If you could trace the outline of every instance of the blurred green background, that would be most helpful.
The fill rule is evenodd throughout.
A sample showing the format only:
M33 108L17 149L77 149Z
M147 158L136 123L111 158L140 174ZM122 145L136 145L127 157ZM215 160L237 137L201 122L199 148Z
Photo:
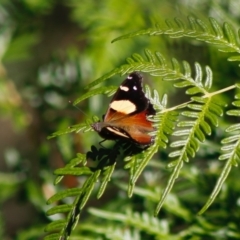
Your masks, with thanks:
M149 38L143 37L121 41L111 44L111 40L123 34L153 26L156 22L163 23L165 19L192 14L205 17L212 16L221 22L227 21L237 28L239 27L239 0L226 1L222 0L208 1L199 0L189 1L175 1L149 0L129 1L105 0L101 1L91 0L71 0L67 1L47 0L0 0L0 173L0 239L41 239L44 235L43 229L50 220L44 215L47 209L46 200L59 189L80 185L76 178L67 177L60 186L53 186L53 171L65 164L79 152L87 152L92 144L97 144L99 140L96 133L74 134L47 141L47 136L59 129L84 121L84 112L90 117L96 114L101 116L106 109L102 97L94 98L79 105L81 111L73 107L71 102L84 93L84 86L102 75L124 63L125 59L135 52L143 54L144 48L159 51L168 58L175 57L179 60L187 60L192 64L196 61L203 65L209 65L214 71L214 89L227 86L239 79L239 70L237 64L226 62L227 54L221 53L206 44L187 39L170 39L166 36ZM231 175L214 207L200 218L195 215L208 197L221 169L217 160L217 150L212 146L203 162L200 151L197 161L183 170L183 175L173 193L174 205L166 204L166 208L160 214L159 219L163 219L168 226L168 233L180 238L180 231L189 231L189 239L240 239L236 234L240 228L239 193L240 189L237 170ZM110 192L101 199L90 202L88 206L120 211L118 201L124 204L121 209L128 208L138 211L150 211L155 208L152 202L141 197L141 192L132 199L128 199L124 190L114 194ZM158 155L162 160L161 164L156 158L145 172L142 181L144 188L157 189L165 183L169 173L164 169L167 164L167 154L163 152ZM154 86L162 94L167 91L171 97L169 101L173 104L179 101L175 96L170 84L163 83ZM144 239L155 239L153 233L143 233L139 235ZM86 223L95 221L86 213L80 221ZM117 179L124 179L126 173L119 169L117 173ZM219 131L213 135L217 144L223 133ZM110 81L117 85L124 79L115 78ZM194 238L190 231L198 233L200 238Z

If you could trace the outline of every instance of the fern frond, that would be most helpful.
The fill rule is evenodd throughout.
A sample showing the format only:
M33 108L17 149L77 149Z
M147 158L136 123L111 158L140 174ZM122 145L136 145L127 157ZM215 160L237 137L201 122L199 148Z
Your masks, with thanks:
M106 220L112 220L120 222L124 224L141 230L149 234L149 235L153 235L156 239L169 239L170 236L168 232L168 227L156 218L153 215L146 212L140 214L137 212L132 212L128 209L126 213L110 212L107 211L91 208L90 207L89 212L92 214L98 217L102 218Z
M88 175L92 174L92 170L91 172L90 168L86 167L81 167L67 168L63 167L65 168L60 168L54 171L54 174L59 175L63 175L61 176L68 175L78 176L83 175Z
M85 123L78 124L70 126L65 129L60 130L53 133L49 136L48 137L47 139L49 139L60 136L66 134L76 132L74 133L82 132L86 132L92 130L92 129L91 125L99 120L99 118L95 116L93 116L92 119L86 119Z
M100 170L96 170L98 171L93 172L91 176L87 179L80 190L80 194L76 197L73 203L74 204L63 204L56 207L54 207L47 212L48 215L52 215L52 214L69 212L66 219L56 220L51 223L46 227L45 231L50 232L56 232L53 234L48 235L46 239L58 240L61 239L67 239L70 235L72 231L75 227L79 219L81 211L84 206L89 198L98 179L101 172ZM76 194L76 193L75 189L73 192L69 190L63 194L61 195L68 196L72 196ZM59 233L55 233L58 232L59 230Z
M62 180L63 176L63 175L67 175L67 172L72 171L77 165L82 164L84 167L86 164L86 155L84 154L78 153L76 158L72 159L63 169L62 167L61 174L54 173L58 175L55 180L55 184L57 184ZM88 175L89 173L89 172L86 168L85 170Z
M224 167L212 192L208 200L201 210L200 209L199 214L202 214L213 202L222 188L223 184L228 176L233 166L237 167L238 166L238 162L240 158L240 125L239 123L229 126L226 130L226 132L230 133L231 135L223 139L221 142L224 145L221 149L223 153L219 156L219 160L227 160ZM235 97L237 100L232 103L235 106L239 108L227 111L227 114L231 116L239 117L240 115L240 103L239 98L240 100L240 94L237 94Z
M158 149L157 145L155 144L154 144L146 150L136 155L130 156L129 156L123 160L127 162L127 163L124 168L126 169L130 168L130 176L128 192L128 196L131 197L134 189L135 184L138 178L150 160L153 155Z
M155 126L157 130L155 133L151 133L155 136L155 141L153 145L136 155L126 157L123 161L127 162L125 165L125 169L130 169L130 178L128 190L128 196L132 196L135 184L138 178L151 159L153 155L157 152L159 147L166 148L167 142L168 144L168 139L167 135L171 135L175 126L175 123L177 119L177 113L173 111L170 112L166 112L164 113L158 112L152 121L157 123L153 125ZM158 108L162 110L166 108L167 101L165 95L160 103L158 96L155 91L153 98L149 97L154 100L155 104L157 104Z
M153 96L151 96L151 91L148 85L145 85L145 94L146 96L154 106L155 109L158 110L162 110L165 105L166 107L167 103L167 95L164 95L161 102L160 103L159 96L159 95L157 91L155 89L153 92Z
M85 88L90 90L75 101L74 105L97 94L103 94L112 95L116 89L115 86L90 89L116 74L124 74L136 71L146 72L154 76L160 76L166 81L172 81L175 88L186 88L186 93L192 96L191 101L167 110L167 98L165 94L160 101L156 90L152 97L150 89L146 86L146 94L157 111L155 118L150 118L156 128L155 132L151 133L155 138L155 143L146 149L133 150L131 145L123 149L118 142L111 150L92 146L91 151L86 155L80 154L63 168L58 169L54 172L57 176L55 183L59 182L66 175L84 176L85 181L82 187L63 191L53 196L48 202L51 203L69 197L74 199L72 204L66 203L54 207L47 211L49 215L67 213L67 218L54 221L45 230L55 232L44 239L67 239L78 222L82 210L92 193L94 187L98 181L97 199L102 196L110 180L115 169L116 161L122 149L125 157L125 169L129 169L130 178L128 186L128 196L132 195L135 188L135 183L159 147L166 148L169 141L169 135L177 138L170 146L176 149L168 155L175 159L167 166L173 169L172 173L157 205L154 215L157 215L170 192L185 162L194 157L198 151L200 145L212 131L212 126L218 127L218 119L223 113L223 104L212 97L218 93L208 93L212 83L212 72L209 66L202 68L198 62L194 64L195 76L192 76L192 70L189 63L185 61L181 62L174 58L169 63L159 51L154 54L150 50L145 50L145 58L138 54L133 54L131 58L127 58L127 63L113 70L90 84ZM166 34L172 37L181 37L185 36L194 37L199 40L216 44L223 50L237 50L238 43L231 27L226 23L222 29L214 19L210 19L210 26L199 20L189 17L189 28L178 18L175 22L167 21L167 28L161 32L158 26L156 31L147 31L151 35ZM163 233L159 234L159 225L156 233L152 217L129 214L131 216L120 216L121 221L128 221L133 225L165 238ZM240 156L239 146L234 145L239 143L239 135L237 134L224 140L227 144L222 149L224 153L219 159L230 159L233 151L236 156ZM86 123L75 125L67 129L53 133L49 138L72 132L87 131L92 130L91 124L99 120L95 117L93 121L88 119ZM210 200L207 204L211 204L211 201L219 191L231 168L237 162L233 160L228 161ZM229 133L240 130L240 125L234 125L228 128ZM87 168L86 163L90 157L97 166ZM240 116L239 110L230 110L228 115ZM181 112L181 117L176 110L183 107L189 108ZM239 100L233 103L239 107ZM143 218L148 220L144 222Z
M67 189L61 192L59 192L54 195L50 198L48 199L47 204L50 204L64 199L68 197L74 197L80 195L82 191L80 188L70 188L72 189Z
M83 232L82 234L78 234L77 239L83 239L85 240L86 233L86 232L90 232L93 237L88 239L88 237L86 240L95 240L99 238L101 236L103 236L103 239L111 239L118 240L129 239L140 240L141 238L140 231L137 229L124 228L120 226L119 225L119 224L114 225L110 223L99 224L90 223L86 224L82 223L80 227L81 232Z
M81 211L85 205L89 198L91 194L96 183L100 183L98 190L97 198L100 198L104 192L115 168L116 161L120 151L119 143L117 142L113 148L114 149L107 149L101 148L98 150L93 145L92 151L87 153L87 157L85 154L77 154L77 157L72 160L63 168L58 169L54 172L57 176L55 183L59 183L60 180L66 175L84 176L86 179L82 187L69 189L56 194L48 200L48 203L52 203L56 201L63 200L68 197L75 197L75 198L72 204L62 204L58 206L53 207L46 213L50 215L68 212L66 220L58 220L53 222L47 226L46 231L55 231L53 232L59 231L59 233L50 234L48 238L53 240L58 239L67 239L70 235L72 231L75 227L79 219ZM85 166L89 157L94 161L96 166L90 167Z
M189 161L189 158L193 158L199 149L199 143L205 141L205 136L211 134L211 125L218 126L218 119L223 113L222 109L223 105L221 102L217 101L212 97L206 98L196 96L191 98L193 102L188 104L189 111L184 111L180 114L188 119L186 120L184 119L177 124L178 128L174 131L172 135L181 138L173 142L172 142L170 146L177 149L169 154L169 157L177 158L167 166L174 169L163 192L155 211L156 216L161 208L168 194L172 188L177 178L184 163Z
M219 51L228 52L233 52L240 53L240 48L238 36L231 25L225 22L221 27L218 22L213 18L209 18L209 21L204 21L200 19L196 18L192 16L188 16L188 23L186 23L182 20L176 17L173 21L171 20L165 20L165 26L162 27L158 24L156 24L155 28L151 28L134 32L132 33L121 36L113 40L112 42L137 36L143 35L156 36L163 35L167 35L171 38L189 37L192 38L215 45ZM237 56L229 59L229 60L234 61L239 61L239 57Z
M183 218L186 220L190 220L191 218L191 211L183 206L182 207L177 195L170 193L169 193L167 197L167 201L165 201L164 208L169 212L173 213L173 214ZM134 194L140 196L144 199L147 199L155 203L155 202L158 203L159 199L159 195L161 188L160 190L159 186L153 189L151 188L145 188L137 186L134 189ZM125 190L127 189L127 185L120 182L116 184L122 189Z
M115 163L111 165L106 167L101 171L103 171L102 175L103 175L101 183L99 187L98 194L97 193L97 198L100 198L104 192L107 186L107 184L110 180L112 175L115 168L116 163Z
M148 73L153 76L161 76L166 81L174 81L179 80L179 82L174 84L174 86L179 88L188 87L187 94L194 95L192 94L200 93L207 94L212 84L212 73L211 69L207 65L204 70L199 63L195 63L195 68L196 76L192 78L192 73L190 65L188 62L184 61L181 63L176 59L172 58L171 64L168 64L167 61L159 51L154 54L149 50L145 48L145 52L146 60L141 55L137 54L133 54L132 57L127 59L127 64L122 65L121 67L117 68L101 77L90 84L86 88L88 89L95 86L100 83L104 81L115 74L121 74L121 75L135 71L139 71ZM91 96L98 92L94 90L90 90L92 93L88 93L83 96L76 101L79 102L84 98Z
M116 86L108 86L106 87L102 87L94 89L90 91L78 98L73 102L73 105L76 105L82 101L96 95L100 94L104 94L108 96L110 96L114 94L117 88Z

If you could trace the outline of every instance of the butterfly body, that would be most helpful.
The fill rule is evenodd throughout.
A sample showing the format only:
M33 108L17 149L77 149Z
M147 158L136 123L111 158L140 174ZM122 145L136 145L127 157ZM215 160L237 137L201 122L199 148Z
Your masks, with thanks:
M138 72L133 72L128 76L118 88L109 105L107 112L103 118L103 122L97 122L92 125L92 127L99 135L105 139L110 139L112 140L121 139L119 138L129 140L137 144L142 145L150 145L155 140L148 134L155 130L152 124L152 122L147 119L148 116L155 115L156 112L149 100L145 95L142 88L142 77Z

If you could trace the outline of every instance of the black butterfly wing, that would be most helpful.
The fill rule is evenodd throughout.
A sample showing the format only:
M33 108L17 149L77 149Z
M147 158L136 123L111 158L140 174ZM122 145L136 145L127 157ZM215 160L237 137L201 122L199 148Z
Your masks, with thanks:
M148 115L153 115L156 113L152 105L149 100L145 95L143 91L142 82L143 78L142 77L139 73L135 72L133 72L128 76L118 88L109 105L109 107L106 114L104 118L104 121L109 121L114 118L115 120L117 117L116 112L121 113L127 115L131 115L139 113L146 110Z
M139 73L133 72L128 76L118 88L109 105L109 107L103 121L93 124L93 129L99 133L99 135L106 139L113 139L122 138L129 139L137 144L148 145L152 143L153 139L148 133L154 131L152 124L147 118L148 115L155 115L156 112L149 100L145 95L143 91L142 82L143 78Z

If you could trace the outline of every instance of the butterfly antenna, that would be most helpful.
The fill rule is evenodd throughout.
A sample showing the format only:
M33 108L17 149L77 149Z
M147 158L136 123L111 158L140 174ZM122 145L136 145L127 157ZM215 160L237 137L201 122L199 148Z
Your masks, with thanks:
M75 105L73 105L71 100L69 100L69 104L70 104L80 111L82 113L88 118L90 118L89 115L88 115L81 109Z

